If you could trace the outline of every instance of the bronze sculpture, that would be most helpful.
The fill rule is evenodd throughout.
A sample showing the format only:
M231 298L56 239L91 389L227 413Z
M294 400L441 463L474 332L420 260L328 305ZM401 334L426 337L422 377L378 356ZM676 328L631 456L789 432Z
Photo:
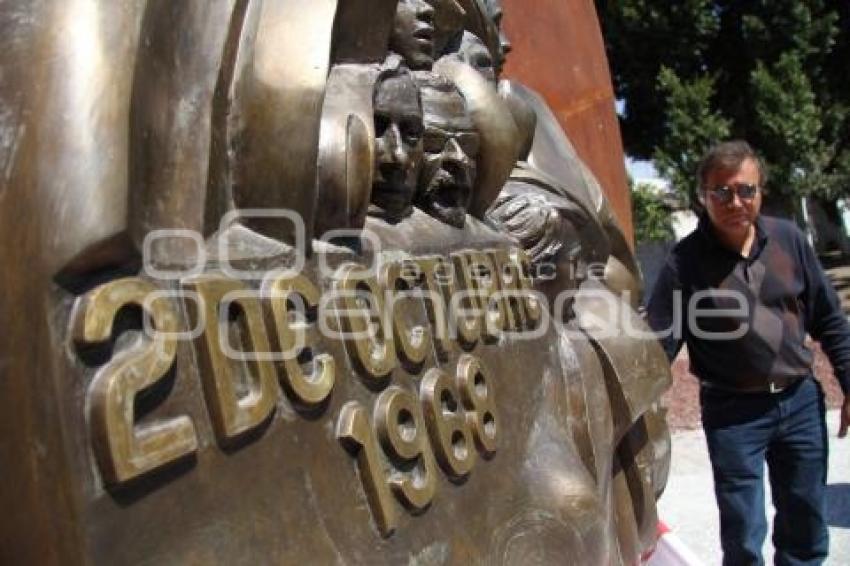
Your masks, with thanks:
M397 222L411 214L413 201L423 157L423 113L421 97L412 76L403 68L394 66L377 77L373 106L375 118L376 158L375 177L371 191L371 204L369 214L384 217L389 222Z
M434 8L425 0L400 0L398 6L390 39L389 47L400 55L411 69L418 70L426 70L431 68L435 59L435 45Z
M147 2L135 8L112 2L72 0L58 4L9 2L0 11L6 29L2 105L4 183L0 189L0 257L7 266L0 309L9 327L0 347L2 460L9 476L0 498L9 513L0 523L0 558L42 563L239 562L443 563L548 561L631 563L651 541L655 496L664 484L664 427L653 407L669 376L649 340L602 336L582 315L616 310L616 320L641 326L631 307L612 294L613 278L588 276L593 263L631 265L600 195L539 101L516 85L494 86L508 44L500 39L498 3L468 0L338 2L334 0ZM512 236L528 227L523 211L553 227L554 241ZM547 281L537 270L545 261L584 266ZM575 287L570 309L554 310L547 300ZM433 138L428 165L419 168L420 135ZM495 69L467 64L484 45ZM421 77L412 84L391 50ZM514 195L521 214L504 214Z
M479 37L468 31L464 31L460 38L460 42L457 48L457 53L460 60L474 68L486 79L491 82L495 83L497 74L497 65L494 61L492 55L483 42Z
M467 112L465 100L454 84L441 76L428 73L418 81L423 107L424 136L423 145L425 156L419 192L416 199L417 205L429 214L456 228L463 228L465 217L471 201L476 169L476 159L479 149L479 136Z

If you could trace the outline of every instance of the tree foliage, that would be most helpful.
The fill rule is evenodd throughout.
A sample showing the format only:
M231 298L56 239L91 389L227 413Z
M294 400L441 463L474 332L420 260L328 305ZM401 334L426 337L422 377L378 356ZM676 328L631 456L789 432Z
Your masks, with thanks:
M748 139L763 155L771 173L770 187L774 200L789 202L795 196L810 195L828 198L850 194L850 7L848 0L679 0L596 0L617 96L625 102L621 125L626 152L636 158L655 159L658 170L685 194L695 185L695 168L700 156L712 143L730 137Z
M694 175L702 152L716 140L728 137L730 129L730 122L711 107L711 100L714 90L714 80L706 76L699 77L685 84L670 68L662 67L658 80L658 87L668 104L666 129L664 141L653 152L656 168L684 195L694 186Z
M632 209L635 232L635 241L640 243L657 242L668 242L673 240L675 236L670 211L661 198L649 185L639 183L631 188Z

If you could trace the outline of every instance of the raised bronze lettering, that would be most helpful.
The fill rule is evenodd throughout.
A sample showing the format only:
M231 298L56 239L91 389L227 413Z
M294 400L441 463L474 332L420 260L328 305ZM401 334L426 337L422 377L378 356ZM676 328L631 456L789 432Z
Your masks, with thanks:
M472 349L481 337L484 320L484 312L479 299L475 270L470 252L458 252L450 254L452 260L457 281L457 294L453 296L450 304L451 320L457 332L457 338L467 349Z
M305 326L292 320L297 314L293 302L299 302L306 309L315 308L319 301L319 290L307 278L300 274L293 277L272 277L263 283L263 296L268 298L273 321L270 326L276 347L283 355L283 380L285 389L299 402L309 405L319 404L326 400L334 387L335 379L335 361L329 354L320 354L312 359L314 369L309 376L305 375L298 358L308 345Z
M496 416L496 405L494 388L485 375L480 362L476 357L464 354L458 361L457 376L457 382L464 408L467 410L466 418L473 432L478 449L483 455L488 456L494 454L498 446L499 434L499 427Z
M73 340L81 347L106 342L112 336L114 319L122 308L132 305L143 308L155 331L154 336L141 336L127 349L116 353L110 361L97 372L88 390L89 406L89 419L95 456L104 481L108 484L121 484L148 473L196 451L198 442L193 421L185 415L143 426L135 426L134 401L137 392L153 385L163 377L174 362L177 344L172 334L178 332L179 322L171 301L162 298L145 303L146 299L159 290L151 283L137 278L115 280L99 287L78 299L72 317Z
M196 339L202 380L206 399L214 429L220 442L226 443L255 428L271 415L277 402L278 392L274 367L269 359L263 359L271 353L265 328L260 302L255 294L250 294L241 282L214 276L204 275L185 281L183 286L198 293L202 305L187 304L193 328L203 321L204 332ZM231 333L230 312L221 308L229 306L229 310L237 309L243 323L239 328L240 340L244 359L232 352L230 356L225 353Z
M473 272L474 284L478 295L479 307L483 310L482 325L482 334L487 342L491 342L499 338L502 333L507 315L506 309L502 300L498 300L495 296L500 289L497 270L493 259L485 252L473 252L469 254L470 262Z
M501 309L504 315L503 328L509 331L518 331L525 327L524 316L524 310L521 300L519 267L512 260L510 253L505 248L487 251L495 268L495 277L500 294Z
M456 389L450 377L444 372L433 367L427 372L420 385L420 393L427 425L435 450L438 462L447 475L455 479L462 478L470 472L475 463L476 456L473 446L472 434L468 424Z
M398 386L393 386L383 392L378 399L374 413L374 418L378 437L386 453L395 459L410 463L415 462L414 469L410 471L396 470L390 477L390 483L395 493L406 506L415 510L421 510L428 506L434 497L436 486L434 456L430 445L416 397Z
M368 378L382 378L390 373L397 365L392 329L384 318L385 311L381 292L374 278L361 276L363 268L355 264L345 264L337 270L335 288L338 292L337 304L341 306L338 310L345 334L347 348L356 367Z
M513 249L511 253L514 262L519 268L519 287L525 296L522 302L524 312L524 316L528 329L532 329L536 328L540 321L543 312L541 303L533 291L533 283L531 277L531 261L526 251L519 249Z
M359 474L373 518L382 536L386 537L393 533L397 525L397 515L390 491L385 479L378 453L377 443L372 432L366 411L357 401L350 401L343 406L337 423L336 436L340 443L356 458Z
M393 319L393 334L398 356L406 363L412 366L417 366L425 360L428 346L427 329L418 324L409 329L403 315L404 293L410 293L415 286L408 274L409 270L404 262L392 262L381 267L380 274L380 284L393 298L393 303L390 307Z
M448 304L455 291L454 279L449 277L450 265L446 260L438 256L427 256L414 260L422 272L424 286L428 296L425 302L427 312L432 329L436 354L441 361L447 361L455 348L449 329L448 316Z

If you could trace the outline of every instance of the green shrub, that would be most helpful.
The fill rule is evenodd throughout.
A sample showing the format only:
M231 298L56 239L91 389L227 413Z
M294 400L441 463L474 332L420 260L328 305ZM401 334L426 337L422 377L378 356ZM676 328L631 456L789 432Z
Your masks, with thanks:
M643 184L638 184L633 187L631 192L633 217L635 229L635 239L637 243L667 241L672 241L675 237L672 221L671 211L664 203L661 197L655 192L651 186Z

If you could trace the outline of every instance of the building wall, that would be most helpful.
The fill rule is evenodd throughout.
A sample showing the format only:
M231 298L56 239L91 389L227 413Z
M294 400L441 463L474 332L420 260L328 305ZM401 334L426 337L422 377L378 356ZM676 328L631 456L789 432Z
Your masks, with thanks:
M601 32L594 4L591 0L503 0L505 31L514 46L505 69L505 76L523 82L543 96L555 113L579 154L598 178L629 239L633 241L631 205L623 156L623 148L615 109L613 87Z

